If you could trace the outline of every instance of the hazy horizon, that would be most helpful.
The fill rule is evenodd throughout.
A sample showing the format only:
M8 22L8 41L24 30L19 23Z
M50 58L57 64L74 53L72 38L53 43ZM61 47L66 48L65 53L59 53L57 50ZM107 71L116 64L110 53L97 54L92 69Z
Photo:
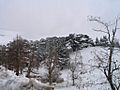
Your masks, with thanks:
M91 24L87 19L88 16L98 16L102 18L107 21L112 21L116 18L115 17L120 15L120 1L118 0L0 0L0 28L1 34L3 34L6 36L2 37L1 38L1 42L3 42L6 40L10 40L18 34L27 39L31 39L36 40L34 39L40 40L38 39L43 38L55 36L64 36L73 33L87 34L88 35L92 38L98 37L102 36L102 33L98 33L93 31L92 28L95 28L95 23Z

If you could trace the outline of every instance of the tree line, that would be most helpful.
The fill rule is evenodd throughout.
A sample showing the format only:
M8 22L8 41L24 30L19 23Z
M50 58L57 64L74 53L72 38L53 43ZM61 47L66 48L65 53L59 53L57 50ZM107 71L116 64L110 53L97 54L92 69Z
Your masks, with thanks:
M45 39L41 39L38 41L39 40L32 41L32 40L30 41L26 39L23 39L21 36L17 35L16 38L13 39L13 41L11 41L5 45L1 45L0 48L0 65L2 65L7 68L5 69L13 70L16 74L18 76L24 72L28 72L26 74L27 77L30 77L31 71L33 74L33 69L35 68L39 68L39 67L41 63L45 65L45 66L48 71L48 72L45 79L50 82L48 83L51 84L56 81L59 75L58 71L62 70L63 69L68 68L69 64L69 53L79 50L80 50L89 46L93 46L94 45L93 40L86 35L80 34L70 34L69 36L65 37L49 37ZM27 69L27 70L24 69L28 68Z
M73 52L80 50L84 48L90 47L101 46L106 47L110 47L110 56L108 56L109 58L109 64L113 63L110 61L112 60L111 55L113 54L113 50L115 47L119 47L119 42L114 38L114 47L112 46L113 44L113 40L111 43L111 40L106 36L104 36L101 38L100 39L96 38L95 43L88 35L78 34L69 34L68 36L64 37L49 37L45 39L35 40L35 41L23 39L22 37L17 35L17 37L12 40L14 41L11 41L5 45L1 45L0 48L0 65L2 65L7 68L5 69L13 70L16 74L18 76L24 72L26 72L26 77L30 77L32 72L33 73L34 73L33 70L34 68L38 69L41 64L45 64L44 65L47 70L47 72L45 76L42 81L46 82L50 82L49 83L51 86L53 82L59 82L63 80L59 78L60 73L59 72L59 71L66 68L70 69L70 70L72 73L72 77L73 85L75 85L75 79L76 79L80 78L76 75L77 70L77 66L83 67L83 65L82 61L76 61L76 58L78 58L78 55L76 54L73 61L75 62L71 62L70 59L69 55L72 51ZM111 85L113 84L112 80L111 82L112 76L110 76L112 72L110 71L106 74L107 71L105 71L104 75L105 74L112 88L114 88L115 87ZM101 61L101 58L97 57L99 55L96 55L97 59L100 59ZM111 70L110 66L105 66ZM81 69L80 73L84 73ZM105 70L107 69L105 68L102 69ZM81 59L81 55L80 58L78 59ZM112 53L111 51L112 49ZM102 60L104 60L103 58ZM116 89L112 89L114 90Z

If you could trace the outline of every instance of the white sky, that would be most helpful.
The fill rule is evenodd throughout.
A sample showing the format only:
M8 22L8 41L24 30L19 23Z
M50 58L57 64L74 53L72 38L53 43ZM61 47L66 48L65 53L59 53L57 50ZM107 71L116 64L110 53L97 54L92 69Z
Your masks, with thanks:
M120 15L120 0L0 0L0 28L1 34L5 34L6 36L0 38L5 38L1 40L3 41L7 38L8 40L16 36L17 33L28 39L39 39L43 37L54 36L60 36L67 35L71 33L79 33L88 34L90 37L95 38L96 36L100 36L100 33L97 33L92 30L94 24L90 25L92 24L87 20L87 16L99 16L103 18L108 21L113 20L116 16Z

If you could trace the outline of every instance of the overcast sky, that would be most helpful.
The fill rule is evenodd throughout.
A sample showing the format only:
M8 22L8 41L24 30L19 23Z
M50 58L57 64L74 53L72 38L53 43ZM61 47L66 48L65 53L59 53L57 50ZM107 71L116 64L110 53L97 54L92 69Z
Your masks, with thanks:
M9 39L10 39L16 36L17 33L28 39L39 39L43 37L44 38L50 36L62 36L67 35L71 33L81 33L90 35L93 38L100 35L100 33L97 33L92 30L92 29L94 25L90 25L92 24L87 20L87 16L99 16L106 20L114 20L115 17L119 15L120 15L120 0L0 0L0 30L1 34L5 34L4 38L3 36L2 38L3 42L6 37Z

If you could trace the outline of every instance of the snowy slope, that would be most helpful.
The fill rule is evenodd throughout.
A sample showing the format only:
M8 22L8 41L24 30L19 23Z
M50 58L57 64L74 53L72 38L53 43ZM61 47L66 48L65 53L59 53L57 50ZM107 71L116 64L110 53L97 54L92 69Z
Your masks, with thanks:
M97 63L94 59L95 55L94 52L96 52L100 54L102 50L103 51L106 50L100 47L90 47L76 52L78 53L76 54L80 55L81 53L82 59L84 72L85 72L84 74L80 74L80 79L76 80L77 85L79 85L76 87L80 88L79 90L110 90L110 87L105 77L105 75L97 68L92 66L98 65L95 63ZM62 74L61 77L64 78L65 81L64 84L58 89L57 87L56 90L78 90L75 87L71 87L71 76L70 78L71 72L68 70L64 70L63 72L62 70ZM116 51L115 53L118 53L114 55L114 58L117 58L115 59L120 60L120 51ZM76 53L73 53L69 56L72 58L74 58L71 60L75 60L74 59ZM57 86L59 87L61 85ZM79 58L78 59L79 61ZM120 64L120 61L119 62Z

